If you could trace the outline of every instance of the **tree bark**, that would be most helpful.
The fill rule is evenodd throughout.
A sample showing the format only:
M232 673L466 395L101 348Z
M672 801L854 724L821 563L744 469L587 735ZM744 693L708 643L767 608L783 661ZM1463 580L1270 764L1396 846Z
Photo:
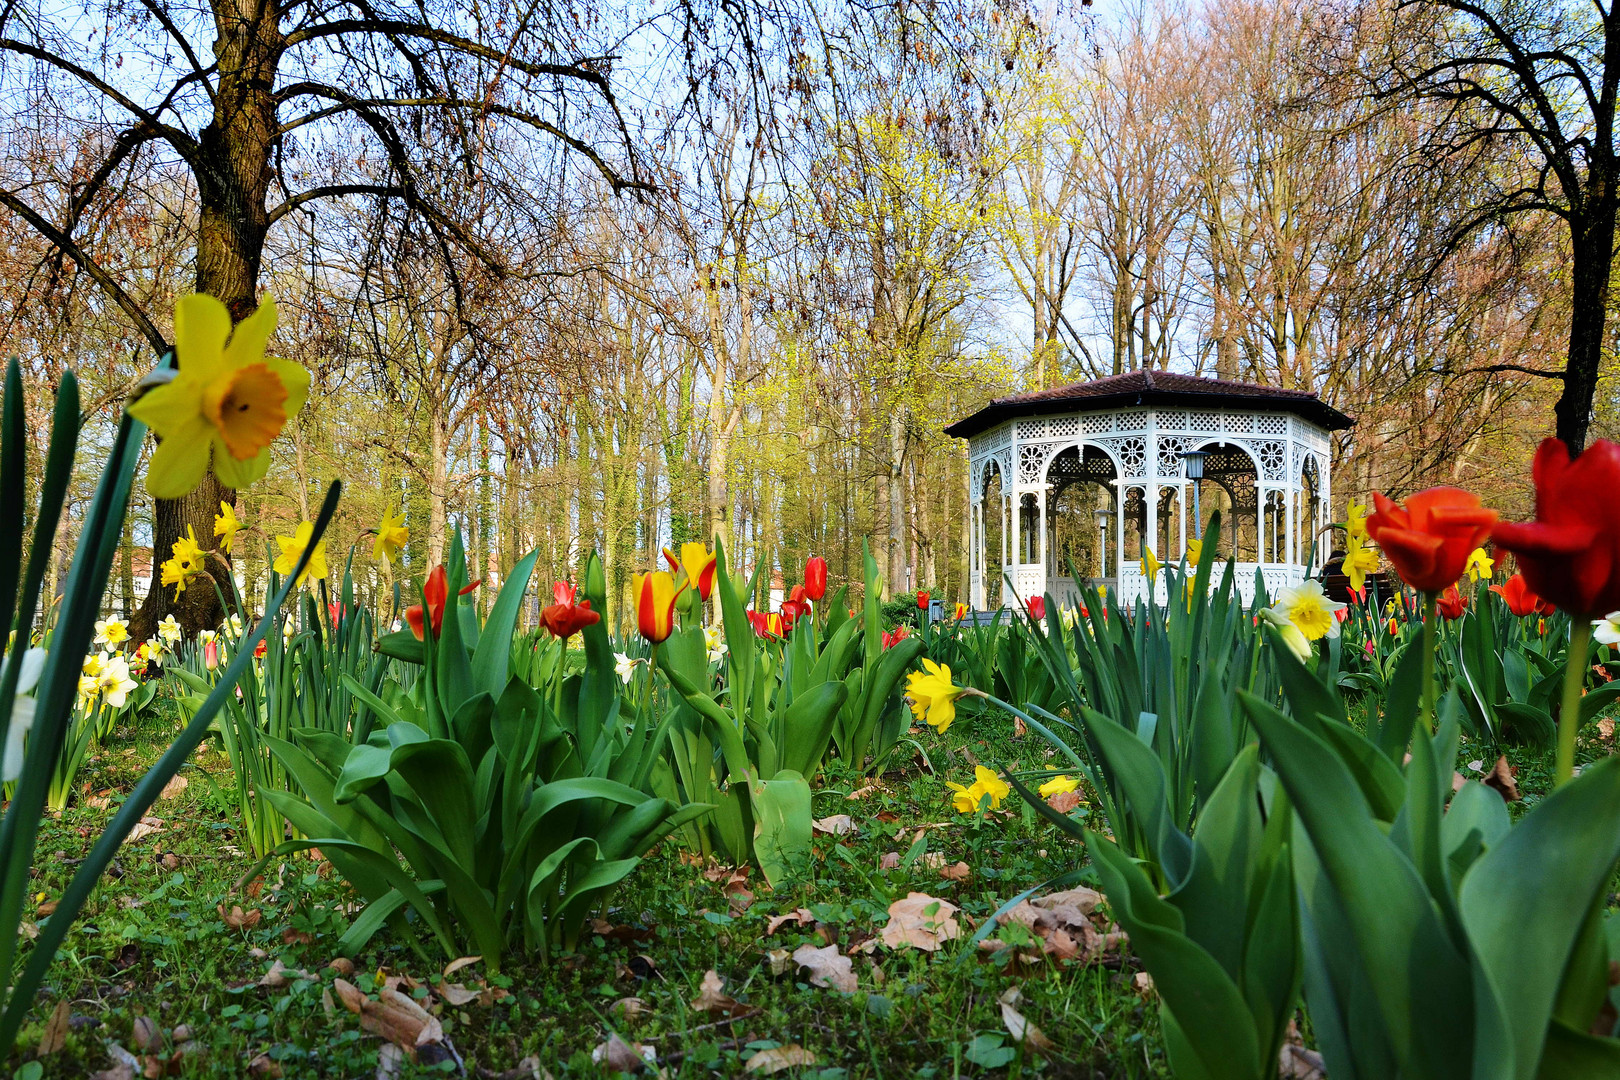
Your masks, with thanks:
M262 0L220 0L215 5L217 34L214 51L218 66L214 119L201 133L193 164L200 194L196 289L220 299L238 322L257 308L257 283L268 220L266 197L271 176L270 157L276 138L277 118L272 90L283 44L277 7ZM157 500L154 511L154 571L149 592L130 629L136 641L151 636L164 616L173 614L189 634L220 625L223 615L214 589L203 581L177 596L161 586L160 564L171 556L173 544L191 530L206 549L213 541L212 523L221 501L235 505L235 492L220 485L211 470L194 492L179 500ZM227 602L234 603L235 591L227 560L212 558L208 566Z
M1593 177L1588 187L1593 209L1573 229L1571 322L1563 391L1555 407L1556 434L1574 454L1583 450L1588 435L1598 377L1606 343L1606 320L1610 297L1610 282L1616 230L1616 197L1608 177Z

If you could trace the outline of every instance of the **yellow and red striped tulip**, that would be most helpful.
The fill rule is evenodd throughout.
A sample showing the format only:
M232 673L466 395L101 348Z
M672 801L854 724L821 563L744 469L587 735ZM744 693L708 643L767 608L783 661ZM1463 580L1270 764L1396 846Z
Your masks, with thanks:
M677 589L673 576L664 571L655 571L649 574L637 575L634 584L638 630L645 639L654 644L664 642L673 631L675 618L675 601L684 585Z

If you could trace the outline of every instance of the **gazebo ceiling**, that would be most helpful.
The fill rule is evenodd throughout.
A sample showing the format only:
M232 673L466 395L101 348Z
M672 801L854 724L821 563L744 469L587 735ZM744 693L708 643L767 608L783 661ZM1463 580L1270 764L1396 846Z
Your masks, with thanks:
M1091 412L1123 407L1164 405L1238 408L1247 411L1278 411L1294 414L1329 431L1351 428L1353 419L1320 400L1314 392L1284 389L1243 382L1197 377L1172 372L1143 369L1137 371L1025 394L995 399L975 413L944 428L945 434L966 439L1014 418L1078 412Z

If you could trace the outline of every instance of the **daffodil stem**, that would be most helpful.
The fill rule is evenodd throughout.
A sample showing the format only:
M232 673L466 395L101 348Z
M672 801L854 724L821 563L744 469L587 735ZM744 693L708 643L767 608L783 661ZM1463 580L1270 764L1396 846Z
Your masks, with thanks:
M1580 721L1580 709L1592 628L1591 621L1578 617L1572 621L1558 726L1558 737L1555 770L1555 786L1560 786L1572 779L1576 736Z
M1437 622L1437 592L1427 592L1424 599L1423 640L1423 680L1422 703L1423 717L1430 735L1434 734L1437 724L1437 699L1436 662L1438 627Z

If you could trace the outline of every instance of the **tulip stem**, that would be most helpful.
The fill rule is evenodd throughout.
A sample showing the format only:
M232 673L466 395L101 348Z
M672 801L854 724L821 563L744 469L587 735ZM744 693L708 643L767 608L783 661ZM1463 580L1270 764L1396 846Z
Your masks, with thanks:
M1575 745L1592 627L1590 620L1583 618L1574 618L1571 627L1559 720L1555 772L1555 787L1568 782L1573 775Z
M1423 674L1422 706L1424 719L1431 737L1437 728L1437 696L1436 671L1437 633L1437 605L1438 593L1426 592L1424 599L1424 615L1422 627L1423 653L1422 667Z

